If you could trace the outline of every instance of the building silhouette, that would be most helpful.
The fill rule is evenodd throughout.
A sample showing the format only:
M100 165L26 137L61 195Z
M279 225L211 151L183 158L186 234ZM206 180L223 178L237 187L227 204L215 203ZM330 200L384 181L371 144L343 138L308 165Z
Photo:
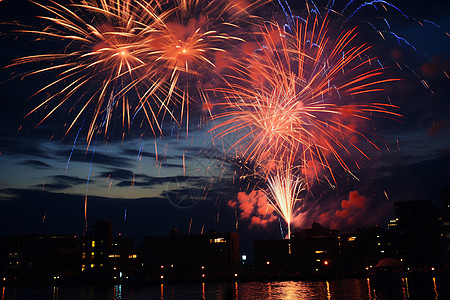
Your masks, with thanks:
M144 271L147 279L151 281L190 280L199 280L226 279L236 277L238 272L240 262L239 249L239 235L236 233L216 233L211 231L206 234L186 235L182 235L174 229L169 236L159 237L145 237L141 252Z
M280 240L263 240L254 242L255 258L255 268L258 273L262 275L277 276L294 275L305 276L328 275L334 275L338 269L339 241L337 231L322 227L319 223L313 223L311 228L292 233L290 239Z
M444 195L441 201L442 210L439 215L431 201L421 200L394 203L396 219L389 221L386 227L359 228L350 233L339 234L336 230L324 227L314 222L310 228L293 232L290 239L254 241L254 269L240 256L239 233L218 233L211 231L205 234L183 235L174 229L168 236L145 237L141 247L136 248L132 238L119 235L113 237L111 221L97 220L94 226L86 236L80 237L69 235L20 235L0 237L0 279L9 284L113 283L144 284L177 281L239 280L298 278L318 278L344 276L358 277L373 274L381 267L385 267L387 262L395 262L398 269L405 272L444 273L449 271L450 233L450 197Z

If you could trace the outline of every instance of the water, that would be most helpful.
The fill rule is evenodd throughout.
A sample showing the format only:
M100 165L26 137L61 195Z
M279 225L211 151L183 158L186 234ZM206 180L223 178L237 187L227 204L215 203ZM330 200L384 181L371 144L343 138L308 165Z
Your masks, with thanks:
M428 278L424 280L410 280L402 286L373 288L369 279L346 279L327 281L290 281L268 282L211 283L166 284L137 288L129 288L125 286L117 285L112 287L106 286L57 287L33 288L2 287L2 300L19 300L23 299L40 300L136 300L158 299L162 300L177 299L193 300L202 299L232 300L243 299L255 300L264 299L274 300L289 299L328 300L333 299L338 300L361 299L377 300L390 299L394 300L401 299L449 299L450 278L439 280L433 278Z

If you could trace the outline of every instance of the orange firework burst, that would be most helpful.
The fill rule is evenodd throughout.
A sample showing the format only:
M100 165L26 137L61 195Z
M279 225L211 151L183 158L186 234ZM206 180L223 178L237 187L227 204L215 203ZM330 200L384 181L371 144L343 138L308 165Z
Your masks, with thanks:
M190 90L198 90L194 97L203 97L202 86L202 80L209 80L216 75L215 58L221 53L227 52L228 48L236 42L244 42L243 38L233 34L242 23L255 21L250 12L267 1L258 0L248 4L241 1L217 0L212 1L190 0L174 0L173 6L168 10L168 16L163 22L159 22L145 42L143 50L146 54L148 65L146 76L147 81L150 77L152 81L144 97L156 97L160 103L160 107L165 109L164 113L168 112L179 124L186 117L186 123L189 124L189 104L195 100L190 94ZM168 107L168 103L176 103L180 111L180 115L176 117ZM163 96L154 94L164 89Z
M131 120L130 116L137 107L128 100L128 93L136 83L137 71L146 64L139 56L138 46L148 33L148 28L160 20L155 18L154 12L157 6L151 2L124 0L86 0L79 3L73 3L66 6L50 0L48 5L32 2L52 15L38 17L49 25L42 30L21 30L21 32L39 35L43 39L50 39L62 42L65 50L57 53L40 54L19 58L12 62L10 66L32 63L45 66L29 73L24 76L46 73L56 74L55 80L40 90L37 94L48 92L45 100L29 113L30 114L39 109L48 109L41 123L58 109L67 108L68 114L75 115L68 125L67 133L83 115L91 114L91 119L87 139L88 145L95 133L102 130L107 131L112 116L115 111L122 117L123 128L129 127Z
M253 20L249 12L267 1L259 0L247 5L238 5L239 1L216 0L212 1L186 0L161 1L157 0L82 0L65 5L49 0L47 4L31 1L45 11L47 16L38 17L45 23L44 29L20 30L20 32L38 35L40 40L55 40L54 45L62 44L62 52L31 55L14 60L9 67L35 63L38 67L23 77L45 73L55 75L55 80L36 92L47 97L28 114L44 109L45 115L40 124L58 110L67 109L67 115L73 116L67 125L67 134L82 118L90 118L87 140L88 145L95 134L102 132L106 134L113 118L121 117L123 130L129 129L133 120L138 113L142 113L154 134L162 132L160 124L168 113L179 125L188 114L190 99L189 93L190 85L201 89L200 78L208 78L205 73L214 71L215 65L213 61L216 52L224 52L231 41L242 41L242 39L225 33L231 28L237 28L242 21Z
M257 46L243 62L234 67L226 78L227 87L218 89L226 95L226 100L222 105L225 110L214 117L223 120L210 130L220 130L214 137L221 138L227 135L240 133L241 138L231 147L240 147L241 153L250 160L255 161L269 172L279 163L288 162L302 165L304 175L318 178L319 173L327 170L335 182L331 166L330 158L334 158L344 170L351 174L350 168L345 161L343 154L351 154L357 152L364 156L368 157L358 144L359 139L364 140L377 148L366 135L361 125L362 121L370 120L373 115L400 116L396 113L391 111L395 106L380 103L358 104L359 96L383 90L379 85L392 82L398 79L383 79L383 68L374 66L375 59L364 58L371 46L357 44L355 29L341 32L335 39L329 28L329 18L320 21L317 17L306 21L298 21L292 33L286 32L276 23L263 27L257 39Z

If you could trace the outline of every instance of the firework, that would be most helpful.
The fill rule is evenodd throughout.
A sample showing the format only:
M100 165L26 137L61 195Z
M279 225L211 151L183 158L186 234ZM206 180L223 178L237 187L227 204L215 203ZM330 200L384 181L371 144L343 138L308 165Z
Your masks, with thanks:
M82 116L90 115L90 119L87 139L88 145L94 134L102 130L107 131L115 112L121 116L123 128L130 127L131 115L136 108L130 101L128 95L138 76L137 70L146 64L139 56L138 47L147 34L149 26L161 20L155 18L154 12L158 5L143 1L119 0L121 1L105 0L99 1L87 0L65 6L50 0L48 5L33 2L50 15L39 17L46 26L43 30L19 30L23 33L35 34L46 40L51 40L57 45L63 43L63 51L55 53L38 54L17 59L11 63L9 67L34 63L39 67L23 76L28 76L46 73L55 76L55 80L42 88L35 94L45 94L45 100L34 108L29 114L41 109L46 111L46 115L38 125L48 118L57 110L66 109L68 114L74 117L66 126L68 133Z
M259 0L249 4L239 1L217 0L212 1L186 0L174 0L169 6L167 18L162 22L158 22L145 42L142 49L145 55L148 67L144 82L151 78L151 83L144 96L144 104L147 104L146 99L158 98L160 108L167 113L180 125L184 118L189 125L189 111L191 102L198 102L199 98L204 98L202 87L205 80L210 81L218 75L215 61L220 57L224 57L226 52L236 44L244 42L241 31L237 30L241 25L255 22L259 19L249 13L266 2ZM169 103L175 104L179 111L179 115L175 115L169 107ZM161 95L157 95L159 91L164 91Z
M278 215L283 218L287 225L288 233L287 238L290 239L291 228L290 228L297 201L300 201L299 195L304 189L304 183L300 178L293 175L291 167L287 166L282 167L277 169L276 173L269 176L267 184L268 184L268 190L266 194L270 204Z
M95 134L100 133L106 134L114 119L121 118L123 131L130 131L131 124L138 114L142 114L154 135L162 133L161 123L167 114L180 125L184 117L188 121L189 104L192 100L189 91L192 86L201 91L201 79L210 78L215 69L214 58L218 52L224 52L234 42L243 42L242 38L227 33L238 27L240 23L255 20L249 12L267 1L259 1L245 5L223 0L208 1L178 0L169 1L147 0L83 0L65 5L50 0L45 4L31 1L45 12L44 16L39 17L44 23L43 29L26 29L19 32L40 36L40 40L51 40L54 45L62 45L64 51L27 56L14 60L8 67L36 64L37 68L23 75L24 77L41 74L55 75L55 80L37 91L46 98L28 114L43 110L45 114L38 126L58 110L66 110L67 115L72 117L66 125L66 134L76 125L81 123L80 119L89 118L87 138L88 146Z
M227 99L222 105L224 111L214 117L222 121L210 130L217 131L214 138L221 138L230 134L238 134L241 138L229 148L237 147L247 159L254 161L266 168L267 174L282 162L288 162L294 165L302 165L304 174L317 178L327 171L335 181L332 169L331 157L345 170L352 173L343 154L352 155L356 152L368 158L363 149L357 145L361 139L378 149L361 125L376 115L389 116L400 116L391 110L396 106L380 103L358 104L357 100L383 90L381 84L390 83L398 79L383 79L383 68L374 66L374 59L366 57L371 46L356 43L356 29L344 31L334 38L327 17L322 21L317 17L297 22L293 31L289 33L276 23L263 27L255 43L256 47L243 62L233 68L226 78L227 86L219 89Z

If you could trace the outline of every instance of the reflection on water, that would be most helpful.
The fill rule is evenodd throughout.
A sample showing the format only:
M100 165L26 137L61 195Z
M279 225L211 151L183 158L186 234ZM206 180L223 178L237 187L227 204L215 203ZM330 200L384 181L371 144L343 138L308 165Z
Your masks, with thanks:
M58 300L59 289L60 288L56 286L54 287L53 288L53 295L52 299L54 300Z
M329 282L327 281L326 280L327 295L327 300L330 300L331 299L330 286Z
M116 285L112 287L102 286L94 286L38 288L24 288L2 287L2 300L16 300L21 299L46 300L50 299L57 300L118 300L159 299L163 300L178 299L209 299L226 300L231 299L235 300L244 299L255 300L259 299L278 300L297 299L322 300L344 300L351 299L384 300L402 299L406 300L423 299L450 299L450 278L433 278L429 277L423 278L404 278L402 284L398 286L375 286L369 278L363 279L346 279L326 281L291 281L269 282L245 282L172 284L168 283L140 288L130 288L120 285Z
M122 285L115 285L113 291L113 300L122 300Z

